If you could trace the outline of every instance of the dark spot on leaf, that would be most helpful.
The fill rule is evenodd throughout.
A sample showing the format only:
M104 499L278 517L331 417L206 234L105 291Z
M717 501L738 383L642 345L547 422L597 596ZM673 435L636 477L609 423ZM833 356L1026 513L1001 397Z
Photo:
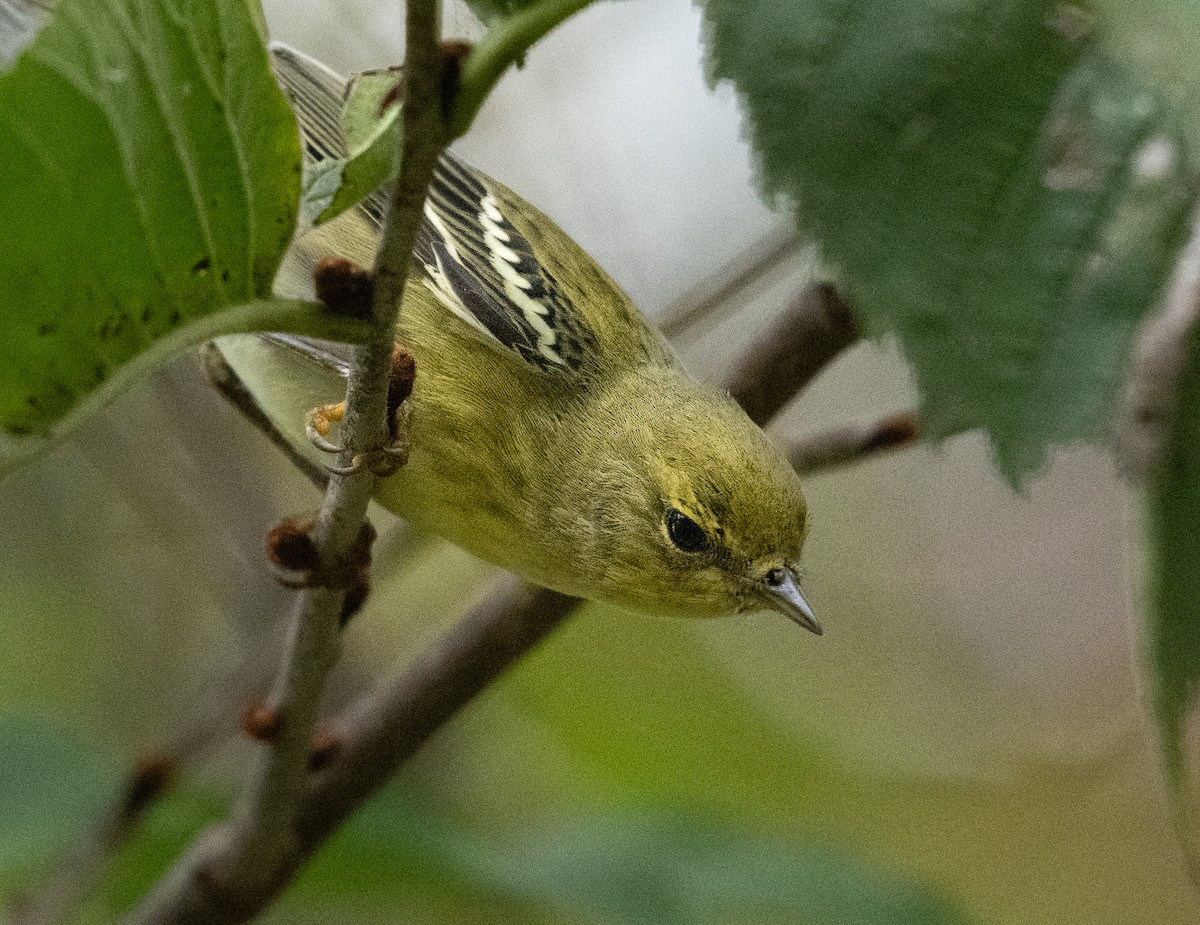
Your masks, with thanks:
M55 323L48 322L40 325L38 329L38 334L41 336L47 336L56 333L58 329L58 325Z
M223 283L228 283L230 276L228 269L226 269L221 271L221 279Z
M169 323L172 325L177 325L181 318L181 312L177 309L173 309L169 317Z
M30 425L22 424L13 424L8 426L9 433L16 436L24 436L32 433L32 428Z
M35 395L30 395L26 397L26 403L32 408L38 408L40 404L39 398Z
M101 363L97 363L93 369L94 376L97 382L102 382L105 380L107 373L105 366Z
M211 266L211 261L210 257L206 255L195 263L192 268L192 273L197 274L208 270Z
M141 319L143 324L148 324L153 316L153 312L152 308L148 306L143 311L141 315Z

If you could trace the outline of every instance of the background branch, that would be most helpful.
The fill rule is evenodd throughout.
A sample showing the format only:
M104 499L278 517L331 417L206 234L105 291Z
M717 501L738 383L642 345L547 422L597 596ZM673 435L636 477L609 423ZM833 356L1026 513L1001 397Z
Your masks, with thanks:
M918 420L915 413L907 412L889 416L871 424L838 428L795 440L789 448L788 455L794 469L802 476L864 461L886 452L910 446L919 439Z
M1180 253L1160 310L1145 322L1136 341L1132 367L1115 430L1115 449L1119 466L1127 476L1144 481L1156 472L1162 461L1177 399L1179 382L1200 313L1200 212L1199 208L1192 216L1192 236Z
M274 424L245 384L229 364L215 343L211 341L201 346L201 358L208 380L218 393L261 433L303 474L321 491L326 490L330 480L329 472L300 451Z
M126 779L115 804L80 841L68 858L36 892L18 897L13 903L9 925L59 925L68 921L77 908L98 883L111 859L123 848L137 831L146 813L172 784L176 770L175 757L164 755L143 759Z
M832 284L816 283L805 288L743 354L733 368L727 386L731 395L757 424L764 425L819 373L835 357L861 337L861 328L855 315Z

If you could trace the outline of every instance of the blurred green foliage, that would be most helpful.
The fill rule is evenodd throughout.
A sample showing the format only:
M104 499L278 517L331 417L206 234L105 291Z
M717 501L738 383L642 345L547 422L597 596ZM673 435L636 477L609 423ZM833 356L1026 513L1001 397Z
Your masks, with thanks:
M1188 731L1194 727L1197 694L1200 690L1200 537L1196 515L1200 506L1200 343L1195 334L1182 376L1179 402L1166 451L1166 461L1149 497L1147 525L1149 557L1148 615L1146 637L1155 706L1160 725L1164 762L1176 805L1177 821L1192 853L1192 863L1200 870L1200 796L1196 781L1196 756L1190 749Z
M565 922L622 925L818 922L828 925L956 925L964 921L928 893L875 871L827 847L811 847L716 819L652 809L602 815L586 814L552 825L543 824L500 839L461 821L446 802L416 795L409 786L394 785L373 800L319 855L268 920L302 921L349 913L383 915L416 908L428 921ZM11 797L0 818L0 876L35 883L38 864L79 836L79 821L100 807L114 783L113 765L51 727L10 720L0 726L0 784ZM158 805L79 916L80 921L107 921L125 911L156 881L200 829L222 817L223 800L187 790Z

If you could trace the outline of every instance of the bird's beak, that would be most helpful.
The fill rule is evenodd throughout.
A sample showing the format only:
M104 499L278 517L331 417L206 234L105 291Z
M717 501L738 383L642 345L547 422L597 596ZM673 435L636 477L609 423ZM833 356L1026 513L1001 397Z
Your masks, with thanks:
M762 586L765 599L770 606L784 614L801 626L819 636L823 633L822 628L801 590L796 574L786 567L774 569L769 573Z

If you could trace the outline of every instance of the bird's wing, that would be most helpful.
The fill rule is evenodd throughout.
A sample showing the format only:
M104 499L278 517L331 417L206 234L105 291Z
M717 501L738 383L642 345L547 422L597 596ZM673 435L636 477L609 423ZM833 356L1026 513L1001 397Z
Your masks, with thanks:
M580 368L595 337L580 314L560 288L553 274L539 259L534 247L509 219L515 195L450 154L443 155L435 171L414 253L423 271L420 281L438 301L494 346L498 346L540 372L552 375L570 375ZM273 63L277 78L290 96L297 115L305 157L312 162L346 156L340 121L346 81L322 64L278 43L272 47ZM377 237L380 230L387 197L376 191L356 208Z

